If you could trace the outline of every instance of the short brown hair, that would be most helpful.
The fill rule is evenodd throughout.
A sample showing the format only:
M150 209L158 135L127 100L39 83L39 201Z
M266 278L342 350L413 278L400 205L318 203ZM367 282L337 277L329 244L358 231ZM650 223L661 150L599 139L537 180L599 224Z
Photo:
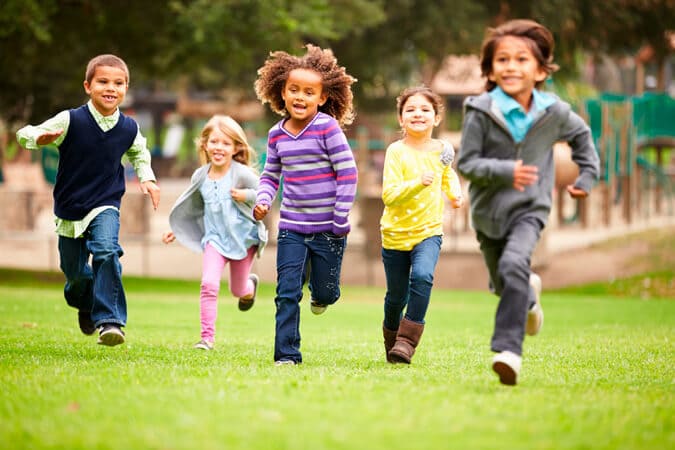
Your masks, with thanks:
M492 63L497 45L502 38L508 36L518 37L526 41L528 46L537 60L540 66L548 75L558 70L559 66L553 63L553 59L554 41L552 33L544 26L534 21L526 19L516 19L504 23L495 28L488 29L487 33L482 45L480 62L482 75L487 78L486 85L486 90L489 91L496 87L496 83L488 78L493 69ZM536 83L537 88L541 87L545 80Z
M90 84L97 67L104 66L115 67L121 69L125 72L127 84L129 83L130 77L128 68L125 62L120 58L111 54L104 54L93 57L88 63L85 74L85 80Z

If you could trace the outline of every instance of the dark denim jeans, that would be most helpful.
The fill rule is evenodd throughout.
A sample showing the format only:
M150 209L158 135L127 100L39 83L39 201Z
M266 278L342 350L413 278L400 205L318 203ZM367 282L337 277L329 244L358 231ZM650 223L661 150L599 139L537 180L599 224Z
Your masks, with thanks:
M494 352L509 351L521 355L528 309L536 301L534 292L529 284L531 256L538 242L543 225L538 219L526 217L514 223L505 239L492 239L477 231L477 237L490 277L490 289L501 298L496 313L494 331L491 342L491 348Z
M298 363L302 362L300 347L301 340L299 327L300 311L299 303L303 295L303 286L309 277L309 289L313 300L318 303L327 305L335 303L340 298L340 281L341 265L346 244L346 237L339 237L331 233L304 234L286 230L280 230L277 242L277 282L275 303L276 307L276 328L274 354L274 360L292 360Z
M66 278L64 297L69 305L79 310L90 311L96 328L105 323L114 323L122 326L126 325L127 315L126 299L121 280L121 265L119 259L124 253L118 241L120 223L118 210L106 209L93 219L82 238L70 238L59 236L58 245L60 256L60 267ZM91 266L89 262L90 254L92 258Z
M412 321L423 324L428 307L433 283L434 274L440 251L442 240L441 236L432 236L420 242L409 251L382 249L382 255L387 285L387 289L384 301L384 326L391 330L397 330L403 315L403 310L407 307L405 317Z

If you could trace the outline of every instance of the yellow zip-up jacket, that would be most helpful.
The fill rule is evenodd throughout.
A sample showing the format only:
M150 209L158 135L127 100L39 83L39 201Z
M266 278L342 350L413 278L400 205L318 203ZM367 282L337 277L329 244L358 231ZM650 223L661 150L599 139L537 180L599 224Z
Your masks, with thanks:
M444 202L441 191L451 200L460 198L462 194L458 176L447 161L443 162L441 158L442 149L430 151L419 151L405 144L401 141L396 141L387 148L383 173L383 188L382 197L385 207L380 223L382 244L385 249L409 251L420 242L429 237L443 234L443 220ZM436 175L432 184L424 186L421 181L421 175L427 171L433 171Z

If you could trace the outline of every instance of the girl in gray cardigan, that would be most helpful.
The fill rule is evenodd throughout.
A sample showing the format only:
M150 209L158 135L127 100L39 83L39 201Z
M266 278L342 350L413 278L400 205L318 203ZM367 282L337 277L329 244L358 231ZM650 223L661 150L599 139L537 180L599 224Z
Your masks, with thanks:
M201 339L194 348L212 350L215 342L215 324L217 316L217 299L222 274L226 264L230 263L230 290L235 297L239 297L239 310L246 311L253 306L259 280L256 274L250 273L254 255L260 257L267 242L267 231L263 223L254 219L252 213L259 177L249 165L255 158L255 151L248 143L245 133L238 123L228 116L216 115L206 123L197 141L200 159L204 164L192 174L190 186L180 196L171 210L169 221L172 230L163 234L162 241L168 244L176 239L189 249L203 253L203 269L200 292Z

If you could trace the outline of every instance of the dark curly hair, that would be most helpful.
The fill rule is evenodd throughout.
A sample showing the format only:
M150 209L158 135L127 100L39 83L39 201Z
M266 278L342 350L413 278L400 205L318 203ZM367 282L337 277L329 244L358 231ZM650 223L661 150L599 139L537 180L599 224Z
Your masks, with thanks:
M258 78L255 82L254 86L257 97L264 103L269 103L272 111L283 116L288 116L282 96L283 89L291 71L298 69L306 69L315 71L321 75L322 79L323 90L327 96L326 102L318 109L335 118L341 126L348 125L353 122L355 115L353 108L353 94L350 86L358 80L346 73L345 68L338 65L337 60L331 50L308 44L306 53L302 56L295 56L283 51L272 51L264 64L258 71Z
M521 38L526 42L540 66L549 75L558 70L559 66L553 62L554 39L552 33L544 26L534 21L526 19L516 19L504 23L495 28L488 29L487 33L482 45L480 62L482 75L487 78L491 74L493 69L492 64L497 45L503 37L510 36ZM496 87L496 83L488 79L486 83L486 90L489 91ZM536 83L537 88L541 87L545 80Z

